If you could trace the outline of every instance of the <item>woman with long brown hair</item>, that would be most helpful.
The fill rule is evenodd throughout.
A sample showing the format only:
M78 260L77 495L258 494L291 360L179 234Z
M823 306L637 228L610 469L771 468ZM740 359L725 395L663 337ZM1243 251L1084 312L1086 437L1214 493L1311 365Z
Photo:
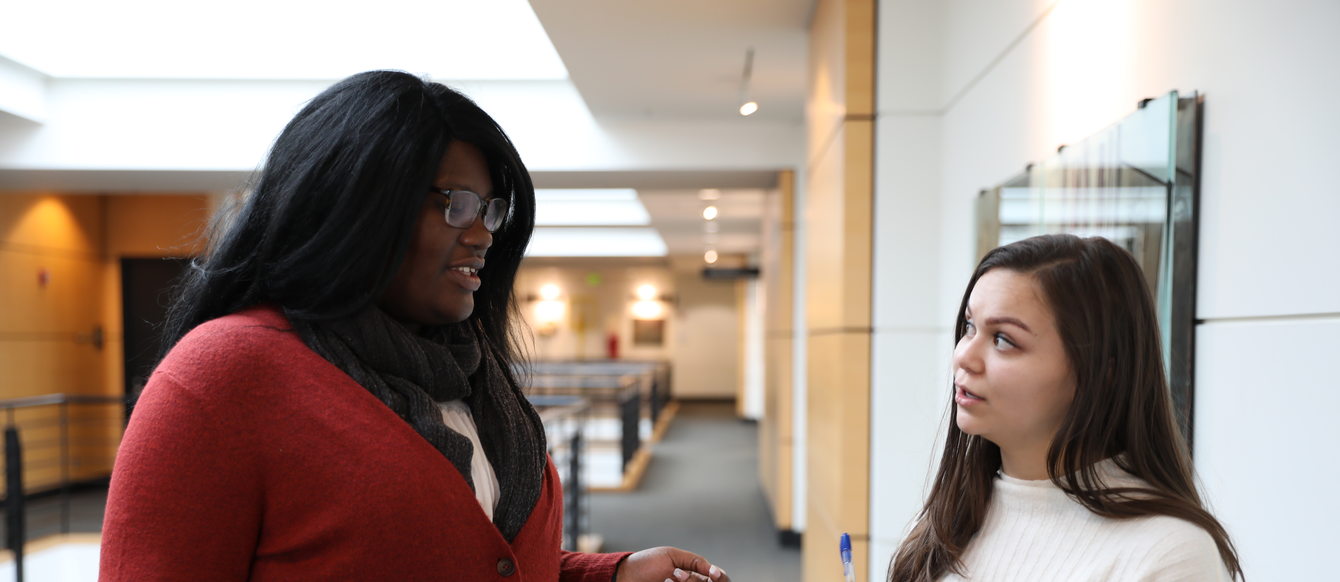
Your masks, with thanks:
M918 519L892 558L889 582L952 580L1224 580L1243 577L1236 551L1223 526L1206 510L1195 485L1188 447L1177 427L1162 362L1158 324L1146 281L1133 257L1109 240L1045 234L994 249L979 263L964 293L955 329L953 404L938 474Z

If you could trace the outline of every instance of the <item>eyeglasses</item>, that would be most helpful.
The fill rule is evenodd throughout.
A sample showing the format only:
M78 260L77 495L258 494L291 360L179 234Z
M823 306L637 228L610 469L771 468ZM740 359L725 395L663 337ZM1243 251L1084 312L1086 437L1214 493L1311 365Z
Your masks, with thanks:
M480 194L467 190L456 190L448 189L444 190L430 189L430 191L446 196L448 201L445 217L447 224L453 227L464 229L471 227L478 218L482 217L484 227L490 232L494 232L501 227L507 217L509 208L509 201L504 198L495 197L490 199L486 202Z

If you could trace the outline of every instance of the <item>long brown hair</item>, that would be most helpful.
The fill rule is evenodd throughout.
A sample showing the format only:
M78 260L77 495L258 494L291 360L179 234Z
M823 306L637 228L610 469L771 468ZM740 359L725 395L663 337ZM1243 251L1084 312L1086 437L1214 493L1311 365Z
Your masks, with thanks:
M1147 284L1133 256L1106 239L1044 234L997 248L985 255L970 279L956 319L955 343L965 335L965 313L970 296L979 278L992 269L1005 269L1035 277L1053 314L1077 383L1074 399L1047 453L1049 480L1096 515L1116 519L1158 515L1175 517L1198 525L1211 535L1230 574L1244 578L1236 551L1223 526L1204 507L1194 482L1189 451L1174 418L1171 397L1162 362L1158 324ZM957 407L953 405L937 477L914 527L893 556L888 577L890 582L934 581L951 572L962 574L961 556L984 522L1001 462L1000 448L982 437L963 433L956 424ZM1108 488L1101 482L1094 465L1112 457L1121 469L1147 482L1148 488Z

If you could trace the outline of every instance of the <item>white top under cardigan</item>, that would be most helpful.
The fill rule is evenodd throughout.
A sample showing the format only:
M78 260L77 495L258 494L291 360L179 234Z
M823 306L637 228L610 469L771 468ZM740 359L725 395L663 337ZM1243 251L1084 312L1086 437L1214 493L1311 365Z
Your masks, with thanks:
M1100 517L1066 495L1049 480L1029 481L1002 475L996 481L986 520L962 556L966 578L951 574L941 580L983 582L1024 581L1032 582L1049 581L1081 582L1088 581L1174 581L1178 582L1225 581L1230 579L1212 537L1201 527L1174 517L1156 516L1120 520ZM1097 466L1101 479L1110 486L1145 486L1141 480L1122 471L1110 458Z
M500 495L500 486L495 472L482 447L477 428L468 405L462 400L454 400L439 404L442 411L444 423L449 428L467 437L473 446L473 452L471 460L471 478L475 487L475 495L486 515L492 520Z

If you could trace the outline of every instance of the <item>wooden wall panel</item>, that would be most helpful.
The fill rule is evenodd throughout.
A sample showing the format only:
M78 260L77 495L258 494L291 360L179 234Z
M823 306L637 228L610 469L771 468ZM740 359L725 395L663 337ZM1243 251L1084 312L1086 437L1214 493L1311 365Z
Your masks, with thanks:
M183 256L198 253L200 238L210 206L207 195L99 195L13 192L0 194L0 275L6 283L0 287L0 385L0 399L56 394L121 396L123 355L119 260L123 256L146 257ZM24 445L25 487L32 492L59 484L63 475L75 480L108 475L120 436L123 411L119 405L95 405L71 405L64 413L69 421L66 431L59 429L62 412L56 405L14 412ZM70 452L67 464L59 461L62 446ZM94 342L94 329L101 330L101 346Z
M794 315L795 311L794 274L795 240L795 173L791 171L780 172L777 192L769 202L762 270L765 310L765 413L760 422L759 445L760 481L771 508L775 527L780 531L793 531L795 523L793 514L794 492L794 433L793 372L795 337Z
M807 383L806 412L807 490L805 530L803 541L804 581L815 582L837 579L841 569L836 546L840 533L850 533L856 553L857 581L867 581L869 526L871 320L874 104L874 2L870 0L820 0L811 29L811 93L806 105L809 134L806 193L806 263Z

